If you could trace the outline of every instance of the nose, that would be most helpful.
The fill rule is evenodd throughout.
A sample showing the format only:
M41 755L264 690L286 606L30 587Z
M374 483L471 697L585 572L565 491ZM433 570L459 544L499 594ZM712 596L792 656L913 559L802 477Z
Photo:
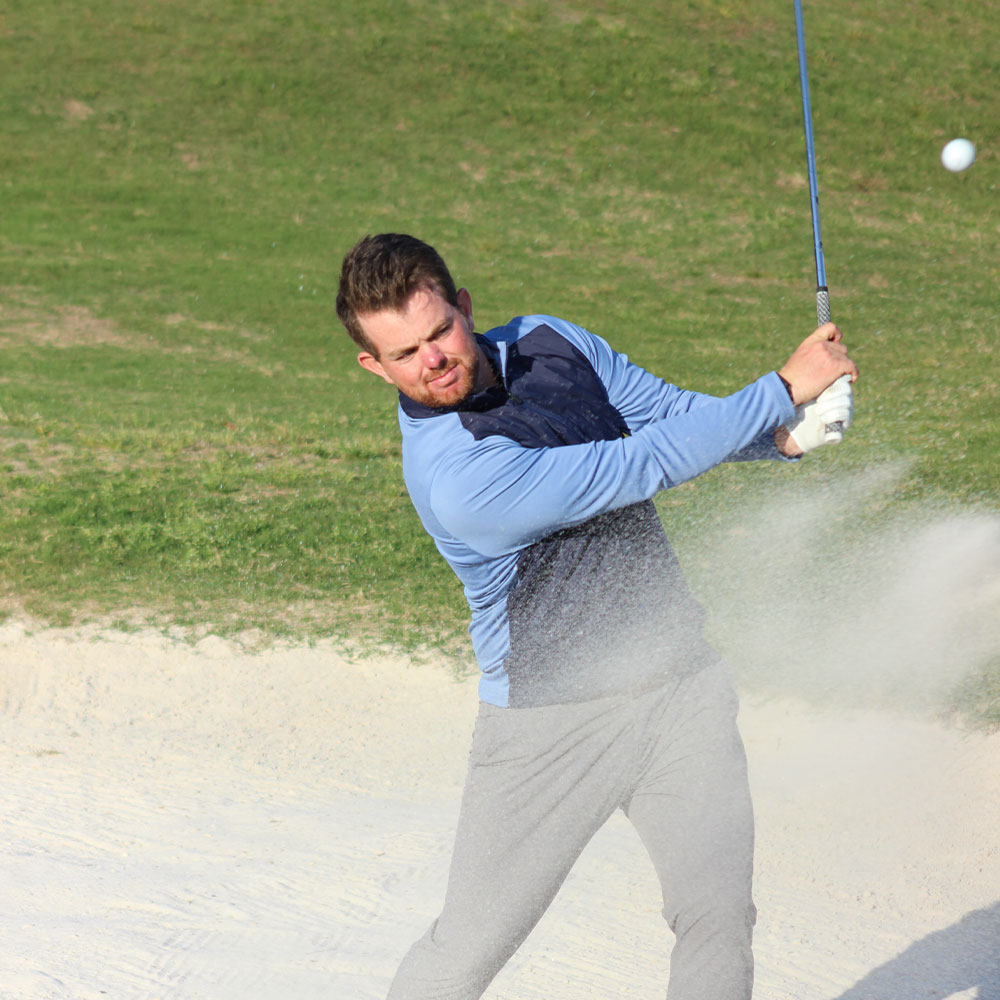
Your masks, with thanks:
M429 369L435 370L443 367L446 362L446 356L437 345L432 343L425 346L424 357L424 364Z

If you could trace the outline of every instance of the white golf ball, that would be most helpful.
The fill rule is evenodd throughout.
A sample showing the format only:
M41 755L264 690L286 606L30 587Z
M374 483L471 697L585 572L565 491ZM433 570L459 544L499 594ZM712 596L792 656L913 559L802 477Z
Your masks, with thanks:
M970 167L975 162L975 148L972 142L963 138L956 138L947 143L944 147L941 154L941 162L946 169L953 172L961 172Z

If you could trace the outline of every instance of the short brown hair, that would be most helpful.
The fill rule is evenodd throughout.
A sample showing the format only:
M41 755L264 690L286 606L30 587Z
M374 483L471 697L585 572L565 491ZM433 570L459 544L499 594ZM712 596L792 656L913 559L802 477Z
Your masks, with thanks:
M434 248L414 237L403 234L386 233L364 236L343 259L336 305L337 314L353 341L374 356L378 354L361 327L360 317L377 311L401 309L415 291L425 287L433 288L452 305L457 305L457 293L453 279L444 261Z

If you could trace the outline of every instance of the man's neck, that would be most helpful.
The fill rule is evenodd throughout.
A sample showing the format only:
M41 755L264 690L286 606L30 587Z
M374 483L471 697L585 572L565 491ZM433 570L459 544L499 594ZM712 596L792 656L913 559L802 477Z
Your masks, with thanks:
M473 392L480 392L488 388L501 384L500 373L492 357L480 341L477 345L479 363L476 384Z

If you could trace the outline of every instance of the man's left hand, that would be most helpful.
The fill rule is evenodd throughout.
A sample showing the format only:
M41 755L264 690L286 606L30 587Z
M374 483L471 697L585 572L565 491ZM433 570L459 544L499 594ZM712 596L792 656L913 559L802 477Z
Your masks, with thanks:
M848 380L838 380L813 401L796 407L796 419L775 432L775 443L781 453L790 457L805 453L827 444L836 444L842 440L843 432L850 427L853 416L853 394ZM841 430L828 430L829 425L839 424Z

